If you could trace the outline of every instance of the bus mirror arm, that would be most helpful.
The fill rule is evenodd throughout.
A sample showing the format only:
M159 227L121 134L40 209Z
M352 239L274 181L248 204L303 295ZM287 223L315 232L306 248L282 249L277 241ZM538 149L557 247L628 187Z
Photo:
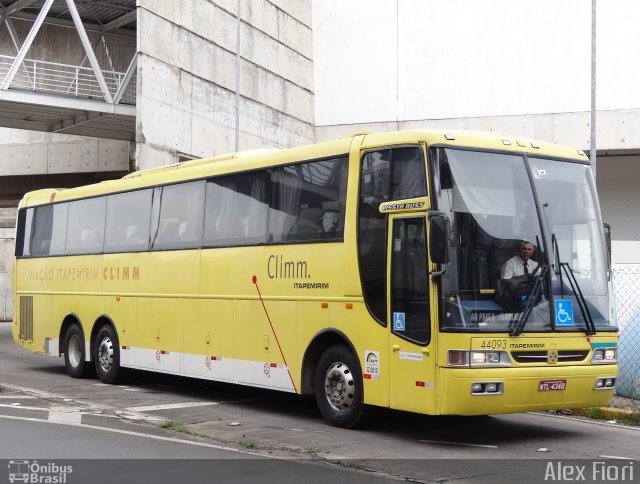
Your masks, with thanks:
M449 233L449 219L445 213L436 211L431 211L428 216L430 222L429 245L429 252L431 261L436 264L445 265L449 262L449 249L448 245ZM440 277L444 272L444 270L432 272L432 277Z

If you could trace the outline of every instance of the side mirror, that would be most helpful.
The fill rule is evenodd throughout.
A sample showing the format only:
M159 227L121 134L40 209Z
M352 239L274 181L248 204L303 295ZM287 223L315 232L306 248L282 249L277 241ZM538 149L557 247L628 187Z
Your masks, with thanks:
M438 212L432 212L429 214L430 226L429 248L430 258L433 263L443 265L449 263L449 246L448 242L449 236L449 219L444 213Z

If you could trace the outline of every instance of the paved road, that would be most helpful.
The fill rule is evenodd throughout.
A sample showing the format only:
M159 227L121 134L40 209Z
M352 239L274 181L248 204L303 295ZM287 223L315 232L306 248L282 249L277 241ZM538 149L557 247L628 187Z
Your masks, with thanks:
M276 459L201 442L188 441L171 436L130 432L113 432L97 426L81 425L57 425L45 420L27 420L23 417L12 419L0 415L0 435L12 437L0 441L0 456L7 457L6 465L0 465L0 482L6 482L17 471L29 473L50 482L45 479L65 474L64 483L94 484L133 483L224 482L279 484L292 479L309 483L324 483L349 482L365 484L371 481L366 473L351 471L338 466L312 461L297 462L292 460ZM382 476L379 482L396 482Z
M30 354L11 342L8 324L0 324L0 383L6 388L0 395L0 415L31 417L61 423L99 426L118 430L177 436L182 439L255 452L261 455L334 462L352 468L378 470L385 476L394 476L428 482L450 479L460 482L544 482L547 462L577 459L605 460L613 459L621 465L635 462L634 482L640 482L640 429L545 414L521 414L479 418L461 417L431 417L376 409L366 430L352 431L333 428L324 424L312 400L282 393L133 371L126 385L106 386L94 379L78 380L66 376L62 359ZM163 423L177 432L159 428Z

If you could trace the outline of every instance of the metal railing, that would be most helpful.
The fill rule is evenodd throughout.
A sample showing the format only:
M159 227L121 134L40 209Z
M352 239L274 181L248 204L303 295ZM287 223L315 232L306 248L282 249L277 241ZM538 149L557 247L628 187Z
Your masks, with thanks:
M18 70L9 89L76 97L88 99L104 100L104 96L100 88L92 68L30 59L25 59L23 63ZM102 70L108 88L112 96L117 92L125 78L125 72ZM136 104L136 76L133 76L120 101L121 104ZM0 83L5 79L15 59L13 56L0 55Z

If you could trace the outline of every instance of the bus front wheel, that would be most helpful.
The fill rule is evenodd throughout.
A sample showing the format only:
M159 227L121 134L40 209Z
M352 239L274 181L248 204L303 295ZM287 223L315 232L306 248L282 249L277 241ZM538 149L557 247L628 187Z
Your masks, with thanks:
M335 345L330 347L323 353L318 362L315 378L315 394L320 411L326 422L333 426L345 428L353 428L359 423L364 411L362 378L358 362L350 350L342 345Z
M90 368L86 361L85 352L85 343L83 331L77 323L70 326L65 335L63 346L65 365L68 375L74 378L87 378Z
M105 325L98 331L94 347L94 359L96 371L100 380L104 383L110 384L115 383L121 380L123 376L123 370L120 366L119 344L117 335L114 329L110 325Z

